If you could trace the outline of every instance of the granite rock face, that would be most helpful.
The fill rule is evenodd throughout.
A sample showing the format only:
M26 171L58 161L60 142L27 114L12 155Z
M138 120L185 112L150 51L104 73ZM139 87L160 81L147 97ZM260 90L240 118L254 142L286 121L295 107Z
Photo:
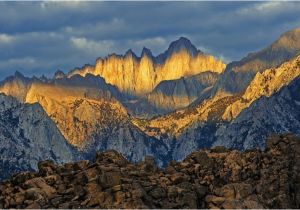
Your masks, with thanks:
M299 76L290 83L290 84L284 87L279 91L269 97L265 96L261 97L256 101L247 109L246 109L236 118L230 122L226 123L217 130L216 135L216 140L212 145L222 145L228 147L239 149L264 148L265 146L264 138L272 133L283 133L288 132L293 133L298 136L300 136L300 117L299 104L300 98L299 96L300 82Z
M88 65L83 68L75 69L67 74L67 78L77 74L84 76L89 73L103 77L107 83L114 85L122 92L134 96L143 96L151 92L161 81L179 79L182 77L195 75L203 72L210 71L221 73L224 69L226 65L222 61L217 59L210 55L207 55L197 49L187 38L181 37L181 38L171 43L168 49L163 53L155 57L148 48L144 48L140 57L136 56L130 49L125 55L119 55L113 54L106 57L97 59L96 64L93 66Z
M39 104L22 104L12 97L0 94L0 158L0 179L6 178L13 173L29 170L36 170L38 162L44 159L50 159L58 163L74 161L78 156L72 146L66 142L64 138L54 123Z
M268 139L266 151L254 150L243 152L229 150L223 147L217 147L207 150L202 150L194 152L181 162L172 162L163 170L157 167L153 158L148 156L142 161L137 164L130 163L121 155L113 150L97 154L94 162L82 161L61 165L56 165L51 161L43 161L38 164L39 172L26 172L15 175L5 182L0 183L0 208L130 208L244 208L300 208L300 170L300 141L293 136L288 135L273 136Z

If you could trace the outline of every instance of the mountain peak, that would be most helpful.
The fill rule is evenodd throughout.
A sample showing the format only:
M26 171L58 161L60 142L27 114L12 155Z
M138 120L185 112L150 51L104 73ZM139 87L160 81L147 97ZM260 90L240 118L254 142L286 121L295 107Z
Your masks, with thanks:
M167 59L173 55L175 53L177 53L183 50L187 51L190 55L195 56L200 52L191 42L188 38L184 37L180 37L180 38L172 42L171 43L168 48L165 52L157 56L156 61L158 63L162 63Z
M25 77L23 74L18 71L16 71L14 75L16 78L24 79Z
M293 36L297 36L300 35L300 28L297 28L287 31L280 36L283 37L288 37L293 38Z
M180 37L177 41L178 43L187 44L191 44L191 42L188 38L184 37ZM176 42L176 41L175 40L175 42Z
M60 70L57 70L54 75L54 79L60 79L65 77L66 76L64 72Z
M284 48L289 50L298 49L300 48L300 28L295 28L297 29L290 30L282 34L277 41L274 42L271 46L274 48Z
M196 55L198 51L197 49L191 42L188 38L184 37L180 37L179 39L172 42L167 50L169 55L170 55L170 53L180 52L182 50L187 50L192 56Z
M146 57L152 58L153 56L151 50L145 47L143 47L141 55L141 57L148 56Z
M137 58L136 54L134 53L132 49L128 49L130 50L127 50L124 56L125 57L129 56L132 57Z

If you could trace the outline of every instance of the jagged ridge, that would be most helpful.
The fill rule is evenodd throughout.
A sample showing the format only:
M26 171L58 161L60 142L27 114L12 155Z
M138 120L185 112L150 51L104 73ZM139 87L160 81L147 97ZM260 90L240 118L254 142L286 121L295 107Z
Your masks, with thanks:
M147 93L150 93L161 81L168 80L178 79L181 77L194 75L202 72L209 71L220 73L224 70L225 64L211 56L198 51L194 45L187 39L182 37L178 40L171 43L167 51L155 57L154 57L149 49L144 48L140 57L138 57L130 50L123 56L114 54L110 55L103 59L101 58L97 59L95 66L88 65L80 69L76 69L68 73L67 77L69 77L75 74L85 75L89 73L103 77L106 81L106 82L114 85L118 87L120 91L132 95L142 96Z

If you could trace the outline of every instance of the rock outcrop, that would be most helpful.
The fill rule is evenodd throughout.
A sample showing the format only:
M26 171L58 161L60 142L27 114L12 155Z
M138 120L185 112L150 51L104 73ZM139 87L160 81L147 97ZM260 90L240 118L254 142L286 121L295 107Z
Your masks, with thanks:
M267 147L265 151L255 150L241 152L234 150L229 150L223 147L217 147L207 150L202 150L194 152L181 162L171 162L164 170L156 167L154 159L148 156L143 161L133 165L118 153L112 150L97 154L94 162L83 161L61 165L56 165L51 161L43 161L38 164L39 172L26 172L15 175L7 181L0 183L0 208L89 208L162 208L166 209L177 208L225 208L231 209L236 208L240 209L247 208L255 209L268 208L300 208L300 140L291 135L271 136L267 142Z

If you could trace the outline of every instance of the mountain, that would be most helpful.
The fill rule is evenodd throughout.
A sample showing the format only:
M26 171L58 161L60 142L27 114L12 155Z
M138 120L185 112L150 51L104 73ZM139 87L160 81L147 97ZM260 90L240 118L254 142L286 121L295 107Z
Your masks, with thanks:
M147 98L148 102L158 108L168 111L173 111L177 109L186 107L192 103L214 85L218 77L218 74L213 72L208 71L199 74L188 77L181 77L180 79L163 81L158 84L151 93L147 94Z
M126 109L120 102L124 96L119 92L117 88L106 83L104 79L98 76L88 74L84 77L79 75L75 75L69 78L62 78L43 81L42 80L25 78L26 82L26 92L22 90L24 84L19 81L19 77L11 77L4 82L0 87L0 91L14 96L14 93L19 93L17 88L13 93L10 88L16 83L23 84L18 87L24 95L21 97L24 103L34 104L39 103L48 115L55 123L67 142L76 147L79 152L87 158L91 158L91 154L97 151L101 151L109 149L115 149L120 152L132 161L139 161L146 155L152 155L156 157L157 162L161 165L165 164L165 157L168 156L166 146L161 142L150 138L139 130L131 121Z
M264 138L271 133L290 132L298 133L298 123L297 99L296 92L292 94L287 90L300 73L298 49L299 29L284 34L270 46L257 53L251 54L240 61L229 64L223 73L224 64L196 49L187 38L183 38L171 43L167 51L155 57L149 49L144 48L140 57L136 56L132 50L128 50L124 56L113 54L103 59L98 59L95 66L87 65L80 69L76 69L66 74L61 71L57 71L52 79L43 77L39 78L27 78L18 72L0 83L0 92L16 97L22 103L34 104L38 103L56 125L66 142L75 147L76 152L82 157L91 159L96 151L103 151L113 149L121 153L131 161L136 162L142 160L145 155L153 155L159 166L165 166L169 160L182 160L197 148L208 148L214 145L222 145L243 150L257 147L264 148ZM238 80L241 76L245 80ZM232 77L227 75L240 75Z
M288 85L292 80L300 75L300 56L299 56L289 61L284 63L278 67L264 70L262 73L258 72L245 91L238 101L236 101L227 107L222 117L223 119L228 121L232 119L237 117L241 111L248 107L256 100L263 96L270 96L284 86Z
M185 77L179 79L173 80L168 80L160 82L151 92L144 97L139 98L125 101L123 101L123 104L126 108L129 114L136 118L144 119L148 119L172 112L178 109L186 107L206 96L220 74L208 71L196 75Z
M195 129L194 125L201 124L215 123L220 120L226 108L235 101L239 99L239 96L229 96L227 97L213 97L215 98L205 100L201 103L195 106L190 106L186 108L180 109L165 115L159 116L148 120L136 118L133 119L133 123L150 136L154 136L159 139L176 139L183 135L186 129L193 130Z
M30 79L25 77L19 72L15 72L15 76L11 76L0 82L0 93L6 93L4 94L13 96L19 100L19 101L24 102L28 90L31 83L31 81Z
M140 57L138 57L129 49L124 56L113 54L106 57L97 59L95 66L88 65L82 68L73 70L67 74L67 78L77 74L79 74L83 76L89 73L103 77L107 83L114 85L122 92L135 96L143 96L143 95L151 92L161 81L179 79L182 77L195 75L203 72L210 71L220 73L225 69L225 64L211 56L207 55L196 49L196 47L187 39L182 37L179 39L171 43L168 49L163 53L155 57L154 57L149 49L144 48Z
M161 139L161 135L166 136L170 139L179 137L184 131L190 127L192 132L195 123L212 122L230 120L232 114L236 115L246 108L255 100L259 97L264 87L264 75L260 84L254 85L257 89L251 92L259 91L254 98L250 100L246 96L241 97L257 73L257 77L268 68L275 68L284 62L289 60L296 56L300 51L300 29L295 29L285 33L277 40L272 44L259 52L250 54L240 61L231 63L227 65L225 71L219 75L213 86L193 101L188 107L180 109L166 115L163 115L142 123L137 118L133 122L148 134ZM267 72L268 75L275 74L273 80L271 80L276 82L273 85L275 89L281 87L280 83L286 84L289 82L284 82L284 77L277 81L276 77L279 73L276 74L274 69ZM287 76L291 79L297 75L297 71L291 78L287 73L282 74ZM249 87L249 91L255 87ZM289 70L280 70L280 72L285 71ZM270 94L274 93L271 90Z
M0 158L0 178L3 179L8 177L13 173L29 170L37 170L37 163L42 160L49 159L59 163L71 162L72 161L77 160L77 156L73 147L67 143L53 121L48 116L40 105L36 103L34 104L23 104L19 102L13 97L0 94Z
M293 133L296 135L300 136L300 108L299 110L300 100L299 94L300 86L300 79L299 76L286 86L285 86L279 91L270 96L262 96L257 100L248 108L243 111L233 120L229 123L219 128L216 134L216 140L212 145L221 145L233 148L240 149L265 148L265 143L262 139L272 133ZM300 68L300 59L298 59L298 71Z
M236 118L236 115L246 108L255 100L266 92L266 89L270 88L269 95L280 88L285 85L298 75L297 69L290 70L287 63L287 67L277 68L276 67L286 61L290 60L300 52L300 29L296 29L285 33L276 41L268 47L257 53L252 53L240 61L228 64L225 70L218 78L212 88L208 90L204 96L197 99L187 108L181 109L169 114L152 119L145 124L149 129L140 128L148 133L156 132L155 136L159 136L160 134L167 135L172 138L181 135L182 131L195 123L199 121L204 122L230 120L232 113ZM248 86L257 73L257 80L259 84L255 84ZM277 66L272 69L265 69L271 66ZM227 89L227 84L232 88ZM246 90L245 96L241 97ZM138 120L133 121L138 124ZM264 75L263 71L267 71ZM267 85L263 84L267 81ZM269 79L266 77L273 77ZM230 75L234 75L232 78Z
M236 94L232 96L218 96L208 99L197 105L182 109L166 115L147 120L134 119L133 122L142 130L150 136L153 136L166 142L174 142L171 148L174 160L181 160L197 148L210 147L213 145L221 145L232 148L247 149L258 147L264 148L264 138L272 133L288 132L299 133L297 130L300 118L297 111L298 107L293 100L297 100L296 93L297 89L294 88L295 93L288 93L284 90L291 85L296 87L299 83L293 83L292 81L300 76L300 55L284 63L276 68L267 69L262 73L258 73L243 94ZM283 99L276 99L279 91L286 95L282 96ZM278 102L270 103L266 100L273 100ZM257 109L257 104L261 105ZM290 96L295 96L295 99Z
M163 63L174 54L179 53L182 51L187 51L192 57L197 56L198 53L202 53L201 51L197 50L197 48L192 44L190 40L184 37L180 37L178 40L174 41L170 44L168 48L165 52L160 54L157 56L155 61L158 63Z
M212 95L219 93L231 94L243 92L249 84L257 72L262 72L266 69L278 66L282 63L289 60L300 53L300 28L299 28L286 32L279 37L279 39L274 42L269 46L260 51L253 53L251 53L240 61L233 62L227 65L225 70L216 83L215 87L213 88Z
M75 75L69 78L64 77L60 77L64 73L59 71L54 74L56 75L53 79L32 77L32 78L25 77L25 76L18 72L16 72L14 76L11 76L7 78L0 83L0 92L16 97L20 102L26 102L26 98L29 92L34 89L39 89L34 86L45 85L48 87L51 86L67 87L70 86L81 90L81 92L85 90L94 90L94 95L98 95L97 98L109 99L113 97L122 100L123 96L118 90L117 88L111 85L107 84L103 78L89 74L84 78L79 75ZM76 94L76 91L70 91L75 94ZM85 93L89 95L93 93ZM41 87L41 92L44 89ZM77 93L80 95L83 93Z
M273 136L267 140L267 147L265 151L255 150L244 152L229 150L223 147L217 147L210 149L195 151L181 162L171 162L164 170L157 167L153 158L147 157L137 164L133 164L128 161L120 154L112 150L97 154L93 161L83 161L61 165L57 165L50 161L39 162L39 171L34 173L21 173L14 176L5 182L0 182L0 208L8 209L21 209L25 208L32 209L56 209L60 208L77 209L105 208L112 209L182 209L186 208L191 209L232 209L236 208L243 209L288 209L300 207L299 186L300 158L300 140L292 135Z
M216 145L220 145L241 150L257 148L265 148L265 143L264 138L273 133L283 133L290 132L300 136L299 125L300 117L297 104L298 98L298 91L297 87L300 87L299 77L300 75L300 55L290 61L283 64L277 68L267 70L261 74L259 72L243 95L231 96L227 98L234 98L236 99L222 109L218 109L220 113L216 122L195 120L181 130L180 134L177 138L178 143L173 151L174 158L182 159L188 154L196 148L209 147Z
M160 156L166 152L165 146L152 139L148 138L133 125L125 109L118 101L113 98L109 99L103 97L102 95L98 96L98 89L75 88L74 86L70 85L62 87L58 86L50 86L42 84L38 86L32 86L27 95L26 102L30 103L39 102L48 114L57 125L65 137L67 141L88 155L97 151L101 151L109 149L115 149L123 154L132 161L137 161L146 155L152 155L156 157L160 164L163 164L163 158Z

